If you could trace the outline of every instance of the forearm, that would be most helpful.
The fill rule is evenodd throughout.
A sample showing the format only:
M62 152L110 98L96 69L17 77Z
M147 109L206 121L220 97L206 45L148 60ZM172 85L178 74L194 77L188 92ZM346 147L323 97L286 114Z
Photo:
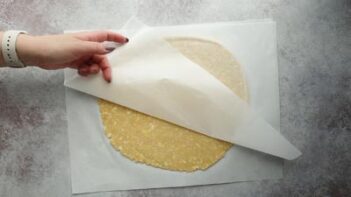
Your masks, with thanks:
M26 34L16 34L17 36L15 46L9 41L11 45L11 48L7 47L10 52L5 52L9 57L9 62L11 62L11 54L15 53L15 64L19 64L22 66L21 62L25 65L34 65L44 69L52 70L53 69L72 68L77 69L80 75L85 76L92 74L96 74L101 70L104 78L107 82L111 82L111 69L106 54L110 51L105 48L103 42L107 41L111 41L123 44L128 43L128 38L116 33L107 31L94 31L92 32L85 32L55 35L37 36L33 36ZM5 56L5 60L1 50L0 51L0 65L5 67L5 61L7 62L7 56ZM0 47L3 37L7 35L6 33L0 31ZM14 47L16 51L12 51Z

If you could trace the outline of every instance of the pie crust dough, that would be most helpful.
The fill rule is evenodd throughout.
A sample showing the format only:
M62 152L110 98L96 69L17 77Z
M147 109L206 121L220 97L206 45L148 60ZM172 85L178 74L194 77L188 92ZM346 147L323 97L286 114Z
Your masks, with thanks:
M220 160L231 147L231 143L212 138L207 136L173 124L107 101L100 99L98 102L105 133L113 147L126 157L134 161L156 167L169 170L190 172L197 170L205 170ZM170 44L188 58L202 67L222 82L244 100L248 101L248 96L245 78L240 65L228 51L220 45L214 42L202 39L182 37L166 38Z

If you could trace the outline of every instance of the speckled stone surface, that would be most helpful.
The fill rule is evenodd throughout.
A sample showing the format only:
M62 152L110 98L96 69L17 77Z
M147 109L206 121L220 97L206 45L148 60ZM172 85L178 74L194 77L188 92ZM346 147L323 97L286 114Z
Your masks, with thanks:
M83 195L88 197L147 196L333 196L351 196L351 28L351 0L266 0L218 0L166 1L96 0L74 1L67 0L55 1L31 0L26 1L0 0L0 29L24 29L34 34L61 33L66 29L118 28L132 15L136 15L150 25L172 25L263 18L272 18L277 21L278 48L280 79L281 113L281 132L304 153L301 157L293 161L284 162L284 179L195 187L112 192ZM0 197L71 196L68 143L63 81L63 71L46 71L34 68L18 69L0 69Z

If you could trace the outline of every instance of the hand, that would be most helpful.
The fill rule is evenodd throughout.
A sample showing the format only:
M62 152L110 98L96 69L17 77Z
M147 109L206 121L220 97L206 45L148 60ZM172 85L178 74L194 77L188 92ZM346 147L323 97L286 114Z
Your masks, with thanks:
M59 69L68 67L77 69L80 75L85 76L92 74L96 74L102 69L104 79L108 82L111 82L111 69L105 54L111 52L103 46L102 42L109 41L117 42L123 44L128 42L127 38L119 34L106 31L95 31L93 32L71 33L67 34L57 35L39 36L19 35L17 42L17 50L19 58L27 65L36 65L44 69Z

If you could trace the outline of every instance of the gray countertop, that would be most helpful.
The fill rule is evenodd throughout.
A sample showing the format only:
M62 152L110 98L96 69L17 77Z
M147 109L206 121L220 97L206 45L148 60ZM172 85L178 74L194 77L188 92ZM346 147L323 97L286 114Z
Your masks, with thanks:
M149 1L124 0L46 1L40 0L24 1L0 0L0 29L24 29L34 34L61 33L66 29L119 28L131 15L136 15L150 25L170 25L266 18L273 18L277 23L280 91L281 103L281 132L304 153L297 160L284 162L284 178L280 180L271 180L193 187L112 192L82 195L92 197L111 196L344 196L351 195L351 91L351 0L297 0L293 1L283 0L235 0ZM25 196L31 197L42 196L71 196L70 174L65 100L62 71L46 71L34 68L18 69L0 69L0 196L10 197Z

